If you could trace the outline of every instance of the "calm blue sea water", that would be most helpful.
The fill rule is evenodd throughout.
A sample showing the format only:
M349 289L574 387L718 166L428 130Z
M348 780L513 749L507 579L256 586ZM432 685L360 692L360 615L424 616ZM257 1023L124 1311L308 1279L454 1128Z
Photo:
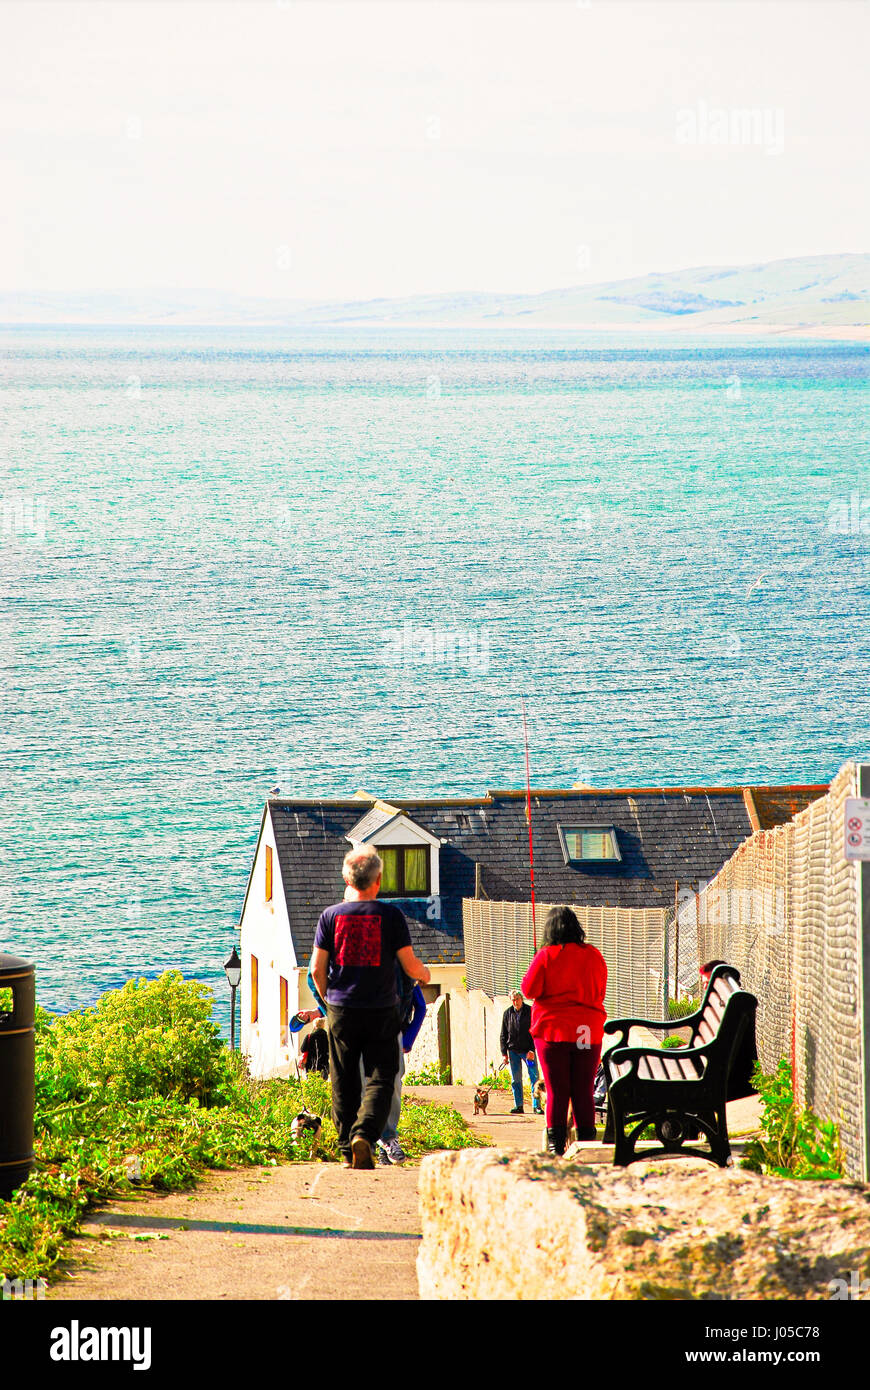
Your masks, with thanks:
M445 331L293 335L267 331L141 329L0 329L3 380L0 656L0 946L36 960L41 1002L59 1009L83 1004L129 977L175 967L212 983L227 1017L223 961L232 944L264 797L276 782L286 794L456 794L524 784L520 694L528 696L533 781L541 785L827 780L847 757L870 753L868 351L864 345L525 334L499 338Z

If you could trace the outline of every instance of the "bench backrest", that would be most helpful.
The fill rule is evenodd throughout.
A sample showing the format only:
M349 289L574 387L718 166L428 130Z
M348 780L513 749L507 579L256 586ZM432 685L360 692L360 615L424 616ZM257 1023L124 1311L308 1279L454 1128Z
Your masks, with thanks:
M725 973L726 967L720 967L724 974L711 979L700 1018L694 1027L691 1046L713 1045L705 1069L705 1075L711 1084L727 1086L728 1078L747 1031L751 1029L754 1033L757 998L741 988L735 972Z
M741 989L737 972L731 967L725 965L714 968L699 1010L700 1016L693 1026L689 1046L693 1047L709 1043L718 1033L725 1014L726 1006L731 996Z

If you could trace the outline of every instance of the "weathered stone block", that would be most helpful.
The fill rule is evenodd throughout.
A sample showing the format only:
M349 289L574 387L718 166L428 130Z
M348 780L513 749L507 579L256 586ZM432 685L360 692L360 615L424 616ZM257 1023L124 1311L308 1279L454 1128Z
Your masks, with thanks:
M635 1164L629 1169L577 1165L537 1155L508 1156L492 1151L461 1151L429 1156L422 1162L419 1183L423 1239L417 1262L421 1298L434 1299L744 1300L832 1298L838 1280L870 1297L870 1189L859 1184L802 1182L761 1177L738 1169L721 1170L699 1160L661 1160Z

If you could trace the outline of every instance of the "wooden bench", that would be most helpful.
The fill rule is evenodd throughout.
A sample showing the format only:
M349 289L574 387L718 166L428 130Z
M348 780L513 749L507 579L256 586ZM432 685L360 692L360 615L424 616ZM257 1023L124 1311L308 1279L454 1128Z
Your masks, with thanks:
M729 1073L747 1030L754 1029L757 998L740 987L738 974L732 966L715 966L698 1012L680 1020L654 1021L635 1018L606 1021L604 1029L621 1035L602 1059L607 1082L609 1106L605 1142L614 1142L614 1164L621 1166L663 1154L680 1154L708 1159L722 1168L732 1162L727 1129L726 1106ZM627 1046L632 1026L671 1032L676 1028L692 1027L689 1045L678 1049ZM636 1149L637 1140L649 1124L654 1126L660 1147ZM692 1146L695 1141L706 1136L710 1150Z

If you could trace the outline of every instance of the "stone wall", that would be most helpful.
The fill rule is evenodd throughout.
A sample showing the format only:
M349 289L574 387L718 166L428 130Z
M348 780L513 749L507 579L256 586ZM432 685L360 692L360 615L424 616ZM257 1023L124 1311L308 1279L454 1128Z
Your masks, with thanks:
M870 1293L870 1192L858 1184L785 1181L687 1159L649 1161L625 1168L575 1165L534 1155L509 1156L490 1150L443 1153L423 1159L419 1184L423 1238L418 1260L419 1289L423 1299L745 1300L846 1298Z

